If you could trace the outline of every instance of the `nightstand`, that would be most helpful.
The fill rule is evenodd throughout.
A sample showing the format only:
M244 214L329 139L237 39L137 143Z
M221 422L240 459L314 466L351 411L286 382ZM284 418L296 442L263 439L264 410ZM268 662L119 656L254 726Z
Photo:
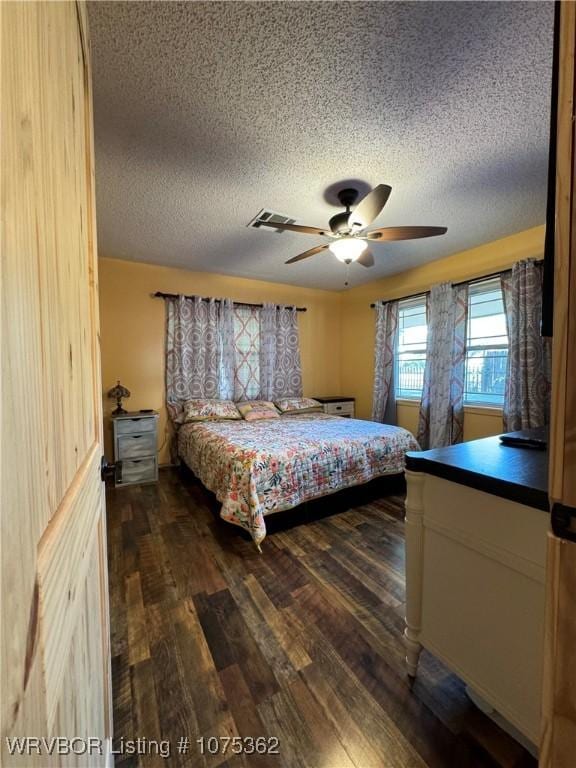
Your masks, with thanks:
M351 418L355 418L355 398L351 397L333 396L325 396L323 397L315 397L314 399L321 403L323 406L325 414L336 415Z
M158 414L156 411L144 413L138 411L112 416L114 444L114 461L122 461L120 480L116 482L116 487L156 482L158 478L157 437Z

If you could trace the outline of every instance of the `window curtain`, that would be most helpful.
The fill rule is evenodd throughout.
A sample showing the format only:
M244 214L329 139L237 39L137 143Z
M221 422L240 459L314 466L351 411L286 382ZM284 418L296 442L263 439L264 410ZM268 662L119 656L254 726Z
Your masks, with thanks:
M235 365L234 341L233 306L231 301L203 300L199 297L188 298L180 295L177 299L167 298L166 351L166 400L171 417L176 421L180 405L187 400L195 398L215 398L228 399L232 397Z
M394 388L394 374L398 335L398 302L376 302L376 327L372 420L392 424L396 424L396 406Z
M468 303L468 285L453 286L448 282L431 287L427 305L428 325L427 352L422 396L419 415L418 442L423 449L434 448L461 442L463 437L465 359Z
M264 304L260 312L260 395L263 399L272 400L283 397L301 397L303 393L297 314L296 308Z
M512 270L502 275L501 281L504 298L509 344L506 384L504 402L504 427L506 432L548 425L550 404L550 340L542 337L540 330L542 303L542 291L543 269L542 262L525 260L514 264Z

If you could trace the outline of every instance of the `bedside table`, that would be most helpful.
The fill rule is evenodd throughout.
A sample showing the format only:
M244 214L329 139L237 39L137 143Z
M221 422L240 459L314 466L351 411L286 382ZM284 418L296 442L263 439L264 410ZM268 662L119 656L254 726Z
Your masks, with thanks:
M114 461L122 461L121 479L116 483L116 487L156 482L158 478L157 437L158 412L144 413L137 411L112 417L114 444Z
M351 397L333 396L325 396L323 397L314 397L314 399L321 403L324 409L324 412L331 415L337 415L350 418L355 418L355 398Z

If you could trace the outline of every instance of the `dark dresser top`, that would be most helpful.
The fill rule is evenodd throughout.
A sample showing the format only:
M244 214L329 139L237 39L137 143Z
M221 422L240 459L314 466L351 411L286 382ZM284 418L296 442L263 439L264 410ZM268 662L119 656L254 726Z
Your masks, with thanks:
M548 451L531 448L501 445L498 437L490 437L441 448L418 452L407 452L406 457L406 469L418 472L423 472L542 510L549 511L548 494Z
M152 417L158 417L160 412L153 410L143 411L139 411L131 411L121 414L111 414L111 418L115 420L120 420L124 419L129 420L133 420L141 418Z
M314 399L321 403L340 402L352 402L356 399L354 397L344 396L322 396L318 397L316 396L312 399Z

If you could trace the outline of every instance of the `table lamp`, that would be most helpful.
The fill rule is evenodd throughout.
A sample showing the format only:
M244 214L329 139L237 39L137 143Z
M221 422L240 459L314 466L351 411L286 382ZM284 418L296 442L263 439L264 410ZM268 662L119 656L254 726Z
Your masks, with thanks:
M112 413L112 415L118 415L125 414L128 412L122 408L122 398L130 398L130 391L120 383L119 379L116 385L108 391L108 397L111 398L116 399L117 403L117 407Z

